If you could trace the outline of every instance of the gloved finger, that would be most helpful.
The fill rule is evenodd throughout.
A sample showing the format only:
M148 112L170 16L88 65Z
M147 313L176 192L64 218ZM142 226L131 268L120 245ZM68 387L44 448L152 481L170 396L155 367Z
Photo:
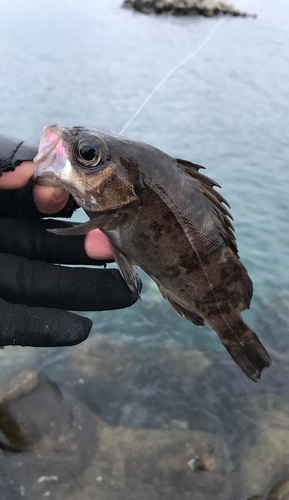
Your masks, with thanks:
M81 311L106 310L123 308L132 305L136 299L121 276L117 269L97 269L74 267L74 268L59 266L44 262L36 261L13 255L1 253L0 258L0 297L11 303L22 303L29 306L36 306Z
M87 338L92 326L92 321L87 318L76 315L72 313L55 309L49 309L36 307L30 308L21 304L11 305L0 298L0 346L15 345L42 347L70 346L81 342Z
M42 218L51 214L46 214L39 211L36 206L32 194L33 183L31 182L18 189L8 190L0 190L0 215L4 215L12 217L22 218ZM74 211L79 207L70 195L68 201L62 210L54 215L56 217L71 217Z
M24 161L28 161L32 160L36 155L38 151L38 146L24 141L21 141L13 137L2 134L0 134L0 177L2 172L7 172L13 170Z
M9 217L0 217L0 232L1 236L0 243L0 252L22 256L32 260L38 260L55 263L82 265L103 265L107 262L111 262L113 260L94 260L89 258L86 253L84 247L85 236L61 236L47 232L47 228L64 227L71 227L72 223L55 220L33 220L29 219L25 220Z

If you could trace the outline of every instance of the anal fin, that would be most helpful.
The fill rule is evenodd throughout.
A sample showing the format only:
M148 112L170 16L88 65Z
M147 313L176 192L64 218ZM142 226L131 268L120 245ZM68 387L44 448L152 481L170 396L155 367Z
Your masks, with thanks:
M184 317L193 323L198 326L204 326L204 319L199 316L192 311L185 307L173 298L164 288L159 285L158 285L161 293L162 295L168 302L172 308L180 317Z
M253 285L251 280L245 268L243 268L242 271L242 279L240 280L240 284L242 288L242 300L239 306L239 311L243 311L244 310L249 309L252 296L253 292Z

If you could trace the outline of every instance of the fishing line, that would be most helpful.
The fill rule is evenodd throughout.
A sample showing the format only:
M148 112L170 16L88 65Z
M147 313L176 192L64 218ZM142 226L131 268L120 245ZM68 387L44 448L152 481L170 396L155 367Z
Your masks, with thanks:
M122 135L123 133L130 124L137 116L150 99L154 94L160 87L178 68L184 64L193 57L205 46L215 33L218 28L225 18L223 16L217 23L213 29L199 47L183 60L179 63L171 70L169 72L156 86L153 90L144 101L132 117L126 124L120 132L119 135Z
M160 87L176 70L199 52L208 42L212 37L222 22L224 18L221 18L210 33L198 48L183 60L179 63L162 79L148 96L132 117L126 124L121 131L119 135L123 133L128 126L140 112L149 100ZM216 303L219 310L224 321L227 325L234 335L236 337L234 332L221 311L220 306L213 288L206 271L203 265L202 260L197 250L191 242L191 244L198 258L206 278L209 286L215 298Z

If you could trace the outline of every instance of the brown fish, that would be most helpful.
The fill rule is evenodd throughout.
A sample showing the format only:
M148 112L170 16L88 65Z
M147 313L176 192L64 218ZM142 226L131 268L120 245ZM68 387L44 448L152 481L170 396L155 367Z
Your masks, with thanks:
M131 290L139 297L140 282L137 270L138 265L156 282L163 296L177 313L199 326L203 326L205 320L216 332L227 350L246 375L255 381L259 379L263 368L270 365L270 357L256 335L242 319L240 312L249 307L253 289L251 281L245 268L240 261L226 200L213 187L219 185L199 172L200 166L184 160L176 159L149 145L131 140L102 130L79 127L67 128L52 124L44 130L35 162L38 166L35 175L36 182L65 187L90 216L91 220L68 229L54 229L57 234L83 234L94 228L99 228L109 238L117 265Z

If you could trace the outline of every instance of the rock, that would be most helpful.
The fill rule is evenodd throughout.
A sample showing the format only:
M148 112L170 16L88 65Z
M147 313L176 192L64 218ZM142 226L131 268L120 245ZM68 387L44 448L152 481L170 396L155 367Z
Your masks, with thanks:
M112 339L108 335L94 334L76 348L71 358L71 367L75 375L81 378L85 381L93 383L94 389L94 393L100 389L106 393L107 397L113 398L115 397L120 398L124 397L131 388L137 371L137 365L133 358L131 353L126 345Z
M100 453L95 457L93 462L85 474L84 481L86 485L82 491L72 496L70 500L96 500L113 500L161 500L166 497L172 500L186 499L203 500L226 500L231 498L231 463L227 449L221 441L212 435L199 431L193 431L186 428L152 429L133 430L120 427L114 428L98 423Z
M208 17L213 17L222 14L227 14L233 16L239 16L246 17L250 16L246 12L242 12L234 8L233 5L227 4L227 0L125 0L122 7L131 8L139 12L148 13L165 14L167 13L175 15L187 15L191 16L202 15ZM250 17L256 17L254 14Z
M24 495L31 500L36 500L48 496L56 500L112 500L161 500L166 497L172 500L186 499L203 500L229 500L232 494L231 479L232 466L228 450L222 441L207 433L189 429L186 421L174 419L163 429L131 429L109 426L72 398L64 396L57 385L48 379L43 373L26 370L0 389L0 428L5 434L8 443L0 443L0 461L2 473L0 480L0 491L4 491L3 498L19 498ZM8 478L4 485L3 476Z
M25 370L0 389L0 429L10 443L16 448L20 450L24 449L35 444L49 432L49 439L57 439L62 432L68 418L67 409L63 403L63 397L57 385L47 378L43 373L30 370Z
M287 480L279 482L278 484L274 486L272 490L270 491L269 495L266 500L288 500L289 498L289 481L287 478Z
M166 429L172 429L187 430L189 429L189 425L187 421L176 419L171 419L169 423L165 424L163 428Z
M79 478L87 467L98 450L96 434L96 419L90 411L71 398L64 397L57 385L46 377L43 373L30 370L25 370L0 389L0 429L6 440L1 437L0 448L0 464L4 460L5 468L5 474L1 475L1 488L5 477L10 479L7 485L7 490L17 492L16 499L25 496L31 500L40 500L49 490L52 499L63 499L70 498L69 489L75 490Z
M289 403L276 395L268 394L269 395L256 397L252 399L246 418L248 422L255 421L255 428L252 434L252 424L245 430L245 435L251 435L253 444L243 453L241 467L241 473L243 485L243 494L245 498L250 498L255 495L263 498L264 493L268 491L276 482L282 480L288 474L289 458L288 450L289 444Z

